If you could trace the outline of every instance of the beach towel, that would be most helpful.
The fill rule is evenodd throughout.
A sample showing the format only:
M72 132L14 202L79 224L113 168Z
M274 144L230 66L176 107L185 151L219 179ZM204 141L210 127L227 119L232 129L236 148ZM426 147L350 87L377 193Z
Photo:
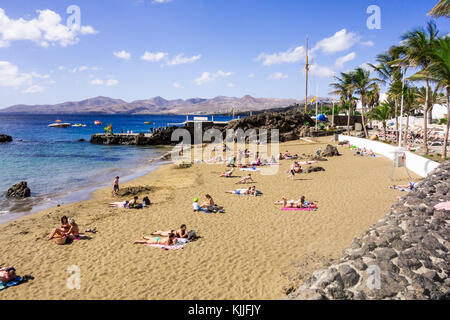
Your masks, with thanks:
M23 279L20 277L16 277L15 279L7 283L6 284L6 285L0 282L0 290L6 289L7 287L16 286L22 283Z
M438 204L437 204L433 207L437 210L445 210L450 211L450 201L446 201L448 202L442 202Z
M316 209L317 208L311 208L307 207L305 208L301 207L303 208L288 207L284 207L280 210L285 211L312 211Z
M261 169L259 168L251 167L253 168L241 168L240 171L258 171Z
M184 244L169 246L167 246L163 244L144 244L147 246L151 247L162 248L164 250L177 250L184 249L182 248L186 245Z

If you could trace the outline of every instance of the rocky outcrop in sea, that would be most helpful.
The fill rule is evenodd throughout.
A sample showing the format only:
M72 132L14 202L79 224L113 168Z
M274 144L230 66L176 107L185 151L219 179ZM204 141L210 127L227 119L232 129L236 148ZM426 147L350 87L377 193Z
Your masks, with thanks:
M12 142L13 141L11 136L4 134L0 134L0 143L8 142Z
M25 198L30 197L31 193L30 188L27 186L27 182L23 181L21 182L16 184L7 190L6 195L7 197L14 198Z
M437 300L450 300L450 211L434 209L435 204L450 201L450 161L446 161L432 172L412 191L405 195L403 199L393 205L389 213L360 237L354 239L350 247L344 250L343 256L324 269L315 271L297 291L288 295L288 299L347 299L366 300L378 299Z

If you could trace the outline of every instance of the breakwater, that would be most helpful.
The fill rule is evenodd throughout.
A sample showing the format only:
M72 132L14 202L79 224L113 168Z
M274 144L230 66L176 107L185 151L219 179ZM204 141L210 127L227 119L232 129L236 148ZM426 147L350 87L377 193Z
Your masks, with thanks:
M437 210L433 207L439 203L450 201L450 161L446 161L433 171L414 189L393 205L389 213L360 237L354 239L350 247L344 250L342 257L335 261L327 268L315 271L298 290L288 296L288 299L345 299L370 300L374 299L437 300L450 300L450 210Z

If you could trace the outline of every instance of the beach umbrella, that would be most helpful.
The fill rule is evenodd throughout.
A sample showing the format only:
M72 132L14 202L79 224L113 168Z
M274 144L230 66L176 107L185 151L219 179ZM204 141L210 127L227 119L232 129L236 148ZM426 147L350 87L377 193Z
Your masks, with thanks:
M317 116L317 120L324 122L328 120L327 119L325 115L324 114L320 114Z

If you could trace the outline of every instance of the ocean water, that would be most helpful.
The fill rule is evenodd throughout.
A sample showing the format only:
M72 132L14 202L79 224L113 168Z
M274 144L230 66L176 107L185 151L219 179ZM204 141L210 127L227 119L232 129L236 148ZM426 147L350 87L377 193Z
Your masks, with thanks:
M168 147L108 146L89 144L91 134L103 133L106 124L112 123L114 132L149 132L151 126L143 122L150 121L154 127L165 127L169 123L179 123L185 120L186 116L120 115L34 115L0 114L0 134L6 134L13 137L13 143L0 143L0 223L11 220L19 216L64 203L86 199L91 191L112 184L115 176L121 176L121 182L137 177L154 169L159 164L150 161L169 151ZM22 200L12 200L5 197L6 189L21 181L27 181L32 197ZM50 128L47 124L54 123L57 119L73 124L77 123L86 124L86 127ZM214 117L218 120L229 120L229 117ZM95 120L101 121L103 125L94 125ZM86 142L77 142L84 138Z

